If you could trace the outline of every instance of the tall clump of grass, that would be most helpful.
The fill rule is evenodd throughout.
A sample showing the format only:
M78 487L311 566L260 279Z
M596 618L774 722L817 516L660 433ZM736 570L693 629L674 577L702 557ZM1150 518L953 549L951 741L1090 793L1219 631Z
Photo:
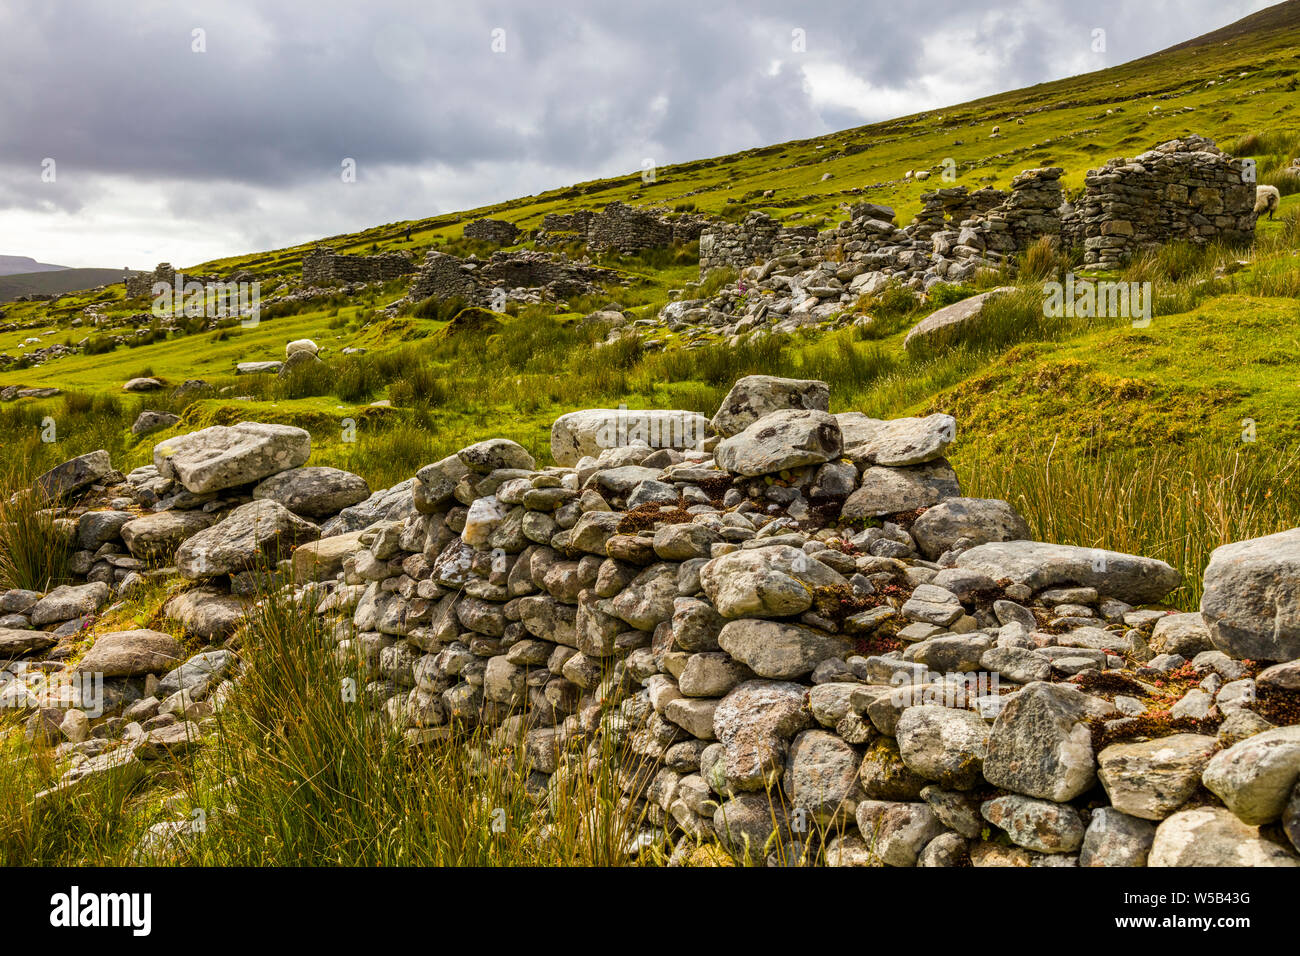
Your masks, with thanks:
M31 487L32 482L24 470L15 469L0 477L0 590L19 588L44 592L70 580L69 557L65 536L60 530L45 495Z
M609 760L589 765L585 751L563 754L546 788L523 759L526 718L491 729L433 729L422 746L415 747L367 697L367 667L362 657L338 652L330 623L277 600L267 600L253 619L242 644L246 667L229 705L220 712L218 736L193 787L192 800L205 807L210 823L203 839L195 842L189 859L208 865L601 865L625 861L628 831L636 827L620 785L647 772L632 765L616 775Z
M977 448L963 457L959 469L969 494L1008 500L1026 517L1035 539L1142 555L1167 561L1183 574L1183 584L1168 600L1189 611L1199 606L1204 571L1213 550L1222 545L1300 526L1300 449L1279 451L1245 446L1234 448L1202 442L1189 446L1064 455L1050 450L1006 451Z

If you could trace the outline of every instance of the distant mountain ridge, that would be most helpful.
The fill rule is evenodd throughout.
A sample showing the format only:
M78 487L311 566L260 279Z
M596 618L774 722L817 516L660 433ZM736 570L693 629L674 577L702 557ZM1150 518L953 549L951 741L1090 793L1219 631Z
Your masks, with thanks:
M0 303L11 301L23 295L34 294L60 294L91 289L101 285L122 282L128 270L120 269L51 267L47 270L0 276ZM140 270L130 270L130 274L138 274Z
M68 270L67 266L44 263L39 262L31 257L7 255L0 255L0 276Z

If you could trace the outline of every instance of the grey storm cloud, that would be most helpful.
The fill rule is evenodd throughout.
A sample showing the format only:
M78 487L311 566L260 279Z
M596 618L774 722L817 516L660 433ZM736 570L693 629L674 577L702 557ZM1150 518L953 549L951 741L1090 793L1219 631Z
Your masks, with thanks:
M84 0L5 0L0 17L0 233L21 254L28 240L4 225L6 213L21 212L27 233L42 215L84 215L87 243L127 204L152 191L166 214L199 222L210 212L247 216L248 227L228 233L223 242L270 239L278 243L495 200L637 168L644 157L660 165L809 136L1122 62L1211 30L1267 5L1266 0L1158 2L1013 0L1000 4L939 0L924 3L665 0L651 5L607 2L475 3L331 0L101 3ZM322 188L337 181L345 157L378 174L366 190L321 207ZM38 166L45 156L58 161L60 188L42 188ZM1092 29L1107 30L1106 54L1087 56ZM794 31L803 31L807 50L792 50ZM505 52L492 51L495 30L503 30ZM207 52L193 52L198 29Z

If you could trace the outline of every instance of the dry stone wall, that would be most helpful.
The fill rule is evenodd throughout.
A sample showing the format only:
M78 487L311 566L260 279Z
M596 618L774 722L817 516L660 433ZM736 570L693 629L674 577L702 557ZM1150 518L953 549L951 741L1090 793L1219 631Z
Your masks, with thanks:
M1002 264L1045 236L1084 250L1087 267L1111 269L1135 251L1176 240L1249 242L1254 231L1254 185L1243 180L1242 162L1227 156L1207 138L1192 136L1166 142L1134 159L1116 159L1087 174L1085 192L1076 207L1065 202L1060 182L1063 171L1059 166L1026 170L1014 177L1009 191L948 187L922 194L922 211L903 229L892 228L894 211L864 203L850 208L850 219L822 233L785 227L762 212L750 213L742 223L709 227L701 236L700 277L717 268L739 269L785 256L830 258L851 241L861 263L904 279L965 281L981 266Z
M414 268L408 256L401 253L392 252L369 256L341 255L331 248L321 246L314 249L302 258L302 279L305 286L321 286L336 282L350 283L357 282L385 281L409 274Z
M1033 541L1027 524L1008 502L966 497L946 456L957 426L946 414L881 422L856 412L830 413L826 383L753 376L737 381L698 441L584 443L623 409L556 423L557 461L596 447L569 465L544 466L508 439L481 441L420 469L412 479L371 494L356 475L308 466L311 439L297 428L253 424L211 428L158 443L151 467L116 476L104 451L67 462L39 480L43 493L69 505L60 517L90 582L42 593L4 592L0 645L11 655L57 658L71 622L130 589L132 576L180 574L191 586L167 602L164 619L215 646L188 661L168 632L100 634L83 662L131 661L104 684L113 701L110 745L85 735L90 717L46 688L57 667L6 669L2 693L23 703L30 732L47 734L75 758L70 785L107 752L119 763L182 755L184 734L206 732L241 680L235 634L256 595L276 591L333 627L339 660L357 682L357 704L419 746L441 746L469 730L526 765L528 790L543 805L562 799L565 783L605 768L620 787L627 851L662 845L676 863L713 844L757 860L875 866L1299 865L1300 627L1291 605L1259 599L1292 580L1300 555L1300 529L1221 548L1209 564L1200 613L1174 613L1159 604L1181 581L1170 565L1140 556Z

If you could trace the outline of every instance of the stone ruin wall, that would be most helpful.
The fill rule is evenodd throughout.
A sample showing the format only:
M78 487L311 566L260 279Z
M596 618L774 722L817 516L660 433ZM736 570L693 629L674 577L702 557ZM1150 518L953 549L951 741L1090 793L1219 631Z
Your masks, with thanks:
M995 263L1018 255L1043 236L1056 237L1066 245L1084 247L1086 268L1112 270L1135 251L1175 240L1249 242L1254 230L1254 184L1243 180L1241 161L1229 157L1204 137L1192 136L1164 143L1134 159L1114 159L1087 174L1084 194L1076 205L1067 204L1059 182L1064 170L1058 167L1025 170L1014 178L1008 191L985 187L970 192L965 186L948 187L922 194L922 212L897 235L881 226L892 221L892 209L865 204L851 207L849 220L818 234L807 227L789 229L762 212L750 213L743 222L707 228L701 236L700 277L719 267L737 269L789 254L826 257L837 243L850 242L869 250L887 245L910 244L919 271L944 258Z
M385 281L411 273L413 266L408 256L393 252L370 256L358 256L342 255L328 247L318 247L303 257L302 265L304 285L313 286L324 285L334 282L352 282Z
M176 271L170 263L160 263L152 273L143 273L136 275L130 275L125 278L126 298L148 297L152 295L152 286L157 282L174 283Z
M581 210L565 214L553 213L545 216L535 238L539 246L581 242L594 252L612 249L627 253L696 241L713 222L710 217L688 214L666 216L659 212L615 201L608 204L603 211Z
M522 231L514 224L505 220L485 219L476 220L466 225L463 230L464 238L477 240L505 246L516 244Z
M524 289L534 293L541 298L554 301L563 301L575 296L598 292L602 284L620 282L622 277L614 271L534 250L500 251L483 261L473 257L462 258L431 249L412 281L408 294L409 301L419 301L431 297L446 299L459 296L475 305L491 307L497 289L506 290L509 298L520 299Z
M1244 180L1242 162L1223 153L1208 138L1194 136L1167 142L1133 159L1114 159L1087 174L1084 194L1066 228L1071 243L1083 245L1088 268L1111 269L1132 253L1179 238L1198 243L1220 240L1230 243L1249 243L1255 230L1255 184Z

